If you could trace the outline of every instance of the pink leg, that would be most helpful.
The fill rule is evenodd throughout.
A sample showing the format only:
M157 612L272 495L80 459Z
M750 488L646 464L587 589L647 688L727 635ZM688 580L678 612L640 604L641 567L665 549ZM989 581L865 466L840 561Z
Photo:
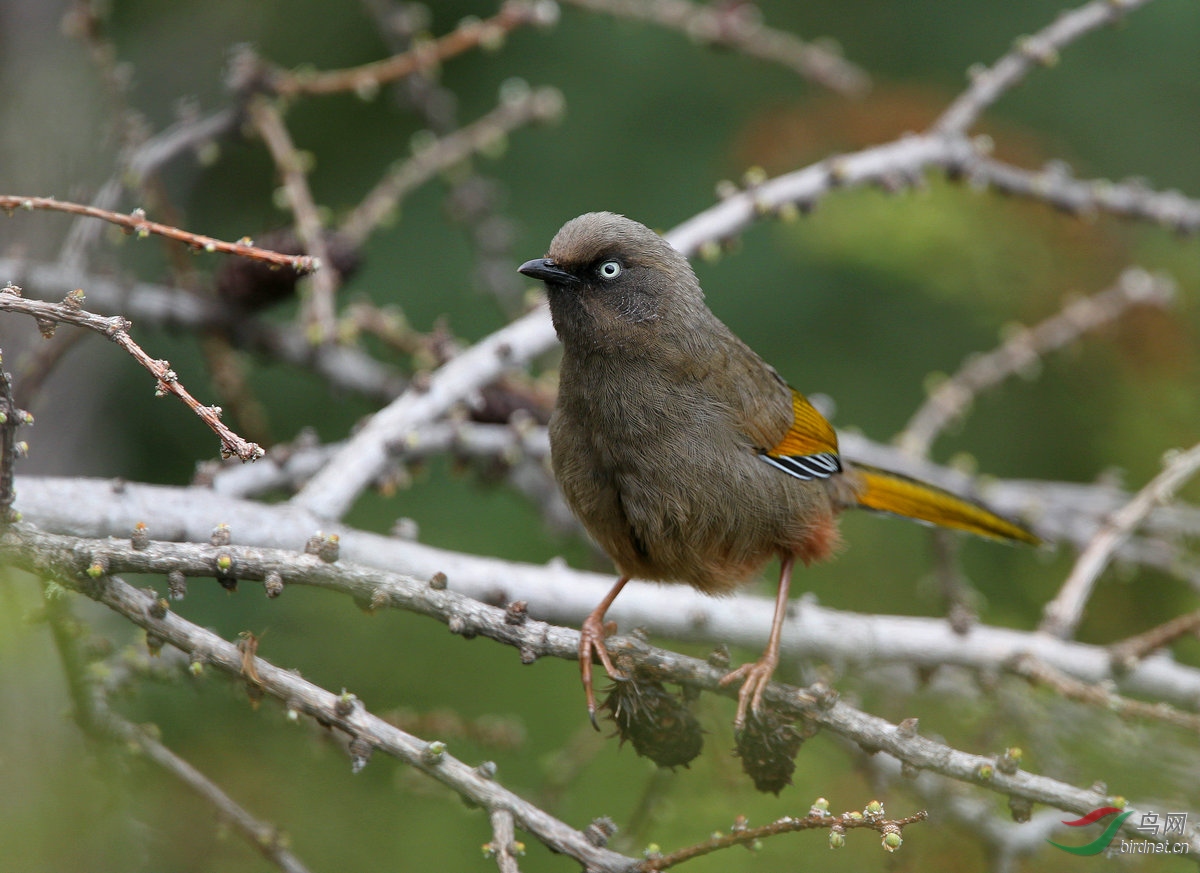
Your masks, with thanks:
M608 653L605 643L604 615L629 580L629 576L622 576L601 602L585 619L581 627L579 647L579 658L589 717L594 728L600 730L596 718L596 706L592 678L593 654L598 657L610 677L622 678L623 674L616 670Z
M772 625L767 645L761 657L754 663L744 665L726 675L721 681L722 686L739 679L743 680L738 699L738 707L734 723L735 729L742 730L748 710L758 712L764 691L778 663L783 622L786 616L791 574L795 556L790 554L783 557Z

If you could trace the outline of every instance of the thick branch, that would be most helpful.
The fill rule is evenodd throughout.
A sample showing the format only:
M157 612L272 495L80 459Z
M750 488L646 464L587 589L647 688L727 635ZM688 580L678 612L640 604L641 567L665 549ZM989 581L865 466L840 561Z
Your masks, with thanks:
M396 757L484 808L510 812L516 823L555 851L570 855L594 870L621 873L634 867L634 860L594 845L581 834L447 753L443 744L420 740L370 713L350 694L337 695L259 657L248 658L235 645L169 611L161 614L154 599L114 576L88 574L89 563L67 543L56 549L25 526L20 534L11 530L0 536L0 553L13 564L43 576L49 575L114 610L167 643L235 677L246 678L248 662L257 684L265 693L285 703L290 710L305 714L340 730L357 741ZM309 555L307 559L320 564L320 559Z
M611 588L612 576L575 571L561 565L537 566L456 553L336 525L286 505L269 506L219 497L204 489L123 484L117 493L104 481L19 477L19 508L26 519L46 530L90 537L127 537L139 520L153 525L150 535L157 539L207 544L213 525L226 522L239 543L250 544L230 551L234 559L256 567L256 548L275 548L286 563L318 529L338 536L343 559L376 568L363 577L349 573L347 563L316 578L312 566L299 578L294 567L260 565L296 582L334 588L367 603L377 597L377 578L385 570L423 580L445 573L451 591L491 603L527 600L529 614L543 620L577 624ZM899 663L922 667L952 665L985 672L1001 672L1010 659L1027 652L1084 682L1112 681L1120 691L1192 709L1200 695L1200 671L1161 657L1146 658L1128 673L1114 668L1108 649L1015 630L976 625L966 634L957 634L944 619L856 614L826 608L804 599L792 608L784 626L782 655L787 660L814 658L864 667L874 664ZM770 599L745 593L733 599L712 599L686 587L635 583L628 584L609 615L624 627L642 626L650 633L678 640L716 641L757 650L763 647L774 609ZM137 552L122 541L88 543L122 571L166 572L172 565L202 575L212 570L212 552L207 546L168 548L166 543L155 542L155 550ZM393 587L387 595L394 606L448 620L445 612L429 605L421 584L417 594L400 596ZM576 658L577 635L565 630L562 636L539 642L538 654ZM487 613L472 610L463 616L466 628L484 625Z
M162 613L161 602L107 574L116 571L118 563L103 557L121 555L134 571L157 570L166 555L177 570L210 577L217 573L213 551L221 550L233 564L229 571L250 579L271 569L311 583L335 588L334 580L346 579L375 606L401 605L441 617L457 633L487 636L521 649L523 659L548 654L569 658L577 656L578 633L530 619L510 622L505 610L464 597L442 586L346 564L331 565L312 555L280 552L256 554L230 546L178 547L153 542L138 550L110 541L79 542L21 524L0 537L0 556L20 567L59 578L177 647L238 676L247 672L242 650L170 612ZM486 808L508 810L520 826L553 847L605 870L628 870L630 859L595 847L579 834L441 751L431 763L431 746L377 719L361 708L257 657L251 662L256 683L268 694L414 766ZM827 689L798 689L773 682L765 697L783 710L801 715L869 750L884 751L909 765L1012 796L1082 814L1111 802L1111 797L1023 771L1005 772L989 757L965 753L853 708ZM607 643L618 664L630 659L648 676L732 696L736 691L719 685L726 669L650 646L638 639L613 637ZM1196 835L1194 851L1200 852L1200 835Z

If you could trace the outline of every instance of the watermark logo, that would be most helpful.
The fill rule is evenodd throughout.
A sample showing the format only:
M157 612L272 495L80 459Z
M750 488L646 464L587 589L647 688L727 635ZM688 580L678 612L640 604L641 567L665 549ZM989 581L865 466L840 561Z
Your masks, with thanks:
M1122 854L1187 854L1191 848L1186 841L1174 842L1147 839L1139 840L1121 839L1116 847L1112 846L1117 834L1128 819L1134 814L1134 810L1122 811L1119 807L1109 807L1096 808L1080 819L1062 822L1069 827L1085 827L1112 815L1116 815L1097 838L1086 844L1077 846L1067 845L1047 840L1053 846L1074 855L1085 856L1097 855L1110 849ZM1167 813L1162 816L1155 812L1143 812L1135 830L1145 833L1150 837L1178 835L1182 837L1186 830L1187 812Z

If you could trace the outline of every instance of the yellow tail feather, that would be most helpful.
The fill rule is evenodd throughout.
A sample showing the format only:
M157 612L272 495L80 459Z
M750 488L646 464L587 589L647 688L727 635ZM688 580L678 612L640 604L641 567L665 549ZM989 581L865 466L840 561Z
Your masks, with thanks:
M992 512L977 504L925 483L875 468L855 464L854 470L863 485L856 498L858 505L864 508L893 514L945 527L964 530L988 538L1019 541L1035 545L1042 541L1027 529Z

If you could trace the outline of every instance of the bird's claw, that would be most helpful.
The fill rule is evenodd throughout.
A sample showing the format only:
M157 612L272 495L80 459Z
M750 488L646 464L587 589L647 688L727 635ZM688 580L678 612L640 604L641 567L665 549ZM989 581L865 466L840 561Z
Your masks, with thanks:
M601 617L593 614L588 616L584 621L580 631L579 654L582 682L584 687L589 718L593 727L599 732L600 729L596 715L596 704L592 678L593 656L598 659L610 677L616 679L622 679L626 676L615 668L605 644L606 636L615 631L615 623L604 624Z
M764 692L771 679L779 659L765 654L758 661L744 665L732 671L722 678L719 684L723 686L731 684L740 679L742 683L738 696L738 706L733 728L738 731L743 730L748 712L758 714Z

